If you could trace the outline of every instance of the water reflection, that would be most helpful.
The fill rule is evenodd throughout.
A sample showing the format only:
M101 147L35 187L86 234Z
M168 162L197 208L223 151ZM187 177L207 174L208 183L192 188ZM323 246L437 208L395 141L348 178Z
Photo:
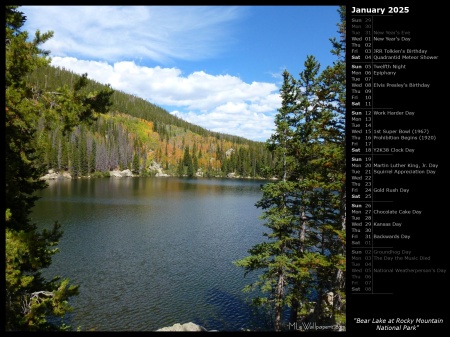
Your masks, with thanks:
M234 266L231 262L247 255L247 250L254 244L261 241L264 228L259 217L261 210L253 206L261 196L260 187L263 181L214 179L144 178L100 178L49 182L49 187L41 193L42 198L38 201L32 215L35 222L44 227L57 220L63 224L64 235L59 245L60 253L55 256L47 274L52 276L56 274L70 278L73 283L80 285L80 295L72 301L75 308L72 317L74 326L81 326L82 330L129 331L149 331L178 323L195 322L209 329L224 330L235 330L265 325L261 317L253 315L241 290L252 278L244 278L242 270Z

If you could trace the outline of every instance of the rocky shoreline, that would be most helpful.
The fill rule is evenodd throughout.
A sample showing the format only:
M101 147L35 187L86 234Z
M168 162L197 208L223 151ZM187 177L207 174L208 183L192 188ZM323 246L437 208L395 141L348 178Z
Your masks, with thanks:
M42 180L49 180L68 179L73 179L69 172L56 172L53 170L49 170L48 173L40 178ZM127 169L122 171L118 170L109 171L109 176L112 177L118 178L125 177L132 177L134 176L131 171L131 170ZM87 176L88 179L91 176Z
M52 180L69 179L73 179L69 172L57 172L51 169L49 169L47 174L39 178L42 180ZM133 175L132 170L126 169L121 171L117 170L109 171L109 177L115 178L128 177L134 177L140 175ZM225 178L234 179L248 179L271 180L278 180L274 177L265 179L263 178L241 177L234 174L236 173L229 173ZM164 173L157 170L155 177L170 177L170 175ZM196 177L203 177L203 174L197 174ZM84 178L91 178L91 176L81 177ZM217 176L216 178L222 178Z

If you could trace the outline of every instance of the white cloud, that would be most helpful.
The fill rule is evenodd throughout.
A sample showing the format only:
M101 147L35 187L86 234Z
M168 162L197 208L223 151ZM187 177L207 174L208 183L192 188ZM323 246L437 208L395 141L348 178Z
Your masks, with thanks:
M225 6L70 6L23 6L28 19L26 23L28 31L34 31L38 29L43 32L51 30L55 33L54 38L45 43L43 47L52 51L52 55L61 56L73 56L83 59L105 60L112 62L126 59L130 60L144 58L165 64L170 63L173 59L196 60L205 59L217 54L228 44L232 42L231 34L232 28L231 23L242 15L243 11L240 7Z
M22 9L27 17L26 30L32 33L38 29L42 32L54 31L55 36L41 47L51 51L52 65L62 67L80 74L87 73L89 78L105 84L110 84L115 89L138 96L160 106L184 119L213 131L222 132L257 140L264 140L273 132L273 117L281 103L277 84L264 82L246 83L238 77L227 74L222 70L219 75L197 70L185 75L178 67L174 67L175 61L196 61L210 59L216 56L223 56L222 52L228 48L236 37L236 22L247 13L244 6L24 6Z
M184 76L178 68L162 68L158 66L153 68L136 65L133 61L116 62L113 66L103 62L78 60L71 57L53 57L52 65L64 68L80 74L87 73L89 78L105 84L110 84L115 89L138 96L160 106L165 107L170 112L187 121L214 131L232 134L255 140L265 140L272 134L274 126L272 118L281 104L278 87L274 84L258 82L246 83L237 77L229 75L213 75L200 71Z

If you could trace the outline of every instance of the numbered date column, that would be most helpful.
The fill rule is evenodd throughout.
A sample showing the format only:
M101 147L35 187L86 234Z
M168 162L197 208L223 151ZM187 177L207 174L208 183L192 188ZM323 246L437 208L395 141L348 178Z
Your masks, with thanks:
M372 55L373 51L372 40L372 16L362 16L351 19L350 34L350 42L349 87L350 115L348 119L350 126L349 142L351 155L350 162L350 184L351 212L349 225L351 252L351 292L356 293L373 293L373 267L372 262L373 238L372 233L373 227L372 214L373 190L372 181L373 177L372 166L372 135L373 131L372 110L373 97L372 87L373 83L372 72Z

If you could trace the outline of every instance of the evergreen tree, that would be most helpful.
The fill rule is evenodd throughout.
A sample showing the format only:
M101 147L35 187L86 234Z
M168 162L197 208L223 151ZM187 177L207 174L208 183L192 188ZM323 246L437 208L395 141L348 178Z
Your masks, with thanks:
M67 136L62 135L61 137L60 150L61 148L60 155L60 170L68 170L69 168L69 144L67 140Z
M329 112L323 124L323 133L329 150L323 153L325 158L324 166L328 166L328 173L326 177L331 190L338 192L331 195L334 205L334 212L329 216L334 217L328 227L328 233L332 235L328 242L330 266L327 270L329 282L329 292L332 296L332 302L329 306L330 314L329 324L335 324L344 325L346 321L346 295L345 291L346 275L346 178L346 153L345 148L346 144L345 131L346 101L346 65L345 61L346 49L346 6L340 6L338 10L340 21L338 25L339 40L335 38L330 39L333 47L331 51L337 58L333 65L326 68L321 74L319 96L323 97L324 108Z
M187 166L189 162L190 160L191 162L191 157L189 151L189 146L187 146L184 148L183 163L186 167Z
M199 168L198 163L198 159L196 155L195 154L194 152L193 157L193 171L194 173L197 172L198 168Z
M78 152L79 158L80 172L80 176L86 177L89 173L88 156L87 152L86 137L86 131L84 130L80 130L80 136L78 146L79 144Z
M58 130L51 130L53 131L49 133L49 141L51 145L51 147L49 151L50 155L50 161L49 168L50 168L54 169L58 167L58 146L57 146L59 138L59 134Z
M96 157L95 159L96 149L96 143L95 139L91 136L90 135L87 139L87 148L88 162L87 160L88 166L88 174L90 174L94 172L95 170L95 165Z
M139 156L137 152L135 152L133 157L132 172L135 174L139 174L140 170L140 163Z
M228 174L226 173L230 172L229 164L230 162L228 159L224 158L223 161L221 169L224 174Z
M261 200L256 205L264 210L261 218L267 221L264 225L272 231L264 234L269 240L255 246L249 250L250 255L234 263L236 265L245 269L246 273L257 270L263 270L256 282L245 288L246 291L258 288L264 293L269 293L268 297L257 297L252 300L257 305L269 306L274 314L273 322L275 331L281 331L283 311L288 302L286 296L289 275L292 271L292 238L295 221L295 216L291 210L293 206L291 196L296 185L286 180L290 173L289 167L288 146L292 133L289 123L289 115L295 107L295 95L291 77L286 70L283 74L284 80L281 90L282 105L275 119L276 131L268 141L269 148L279 153L278 173L282 178L281 182L265 184L262 188L263 195Z
M181 177L182 176L184 175L184 168L183 161L181 158L178 162L177 169L177 175Z
M70 155L72 160L71 161L70 172L71 176L76 177L82 176L81 175L80 166L79 145L79 139L74 132L71 135L71 148Z
M324 324L345 324L345 114L345 6L338 9L341 16L339 31L344 36L339 43L333 38L333 54L338 55L338 61L320 73L320 65L313 56L308 56L298 80L294 80L286 70L283 74L283 85L280 90L282 105L275 118L276 131L266 143L275 158L271 173L280 178L279 182L264 185L262 198L256 205L264 210L262 217L271 232L265 234L269 240L251 247L247 257L235 262L237 266L243 267L246 273L257 270L261 272L258 281L248 286L244 290L257 288L268 295L254 298L254 302L259 305L271 304L269 308L273 314L275 331L280 331L283 325L282 320L284 310L290 307L290 323L311 321Z
M192 159L192 157L190 154L189 150L189 146L186 146L185 149L183 160L183 164L188 167L187 168L186 173L188 177L193 177L194 173L194 167Z
M59 222L55 223L52 229L39 231L30 218L31 211L37 198L35 192L46 187L46 182L39 179L45 172L46 167L40 157L41 150L36 139L36 133L39 117L43 115L48 123L55 119L64 121L64 130L68 131L83 120L92 120L97 112L106 111L112 90L103 91L97 94L82 92L84 80L76 82L71 91L67 86L57 93L47 93L29 85L26 80L27 75L34 70L49 63L48 51L40 49L40 45L52 37L52 31L42 34L37 31L33 40L29 41L27 32L20 30L27 18L18 10L19 6L5 6L6 18L5 124L5 174L6 178L5 199L6 241L5 253L6 260L5 327L7 331L65 330L69 328L63 320L71 309L68 300L78 294L78 286L70 285L68 279L55 278L48 280L42 276L42 269L50 266L52 257L57 251L56 246L62 234Z
M194 171L194 166L192 160L192 159L188 161L187 168L187 173L186 173L188 177L193 177L195 172Z

